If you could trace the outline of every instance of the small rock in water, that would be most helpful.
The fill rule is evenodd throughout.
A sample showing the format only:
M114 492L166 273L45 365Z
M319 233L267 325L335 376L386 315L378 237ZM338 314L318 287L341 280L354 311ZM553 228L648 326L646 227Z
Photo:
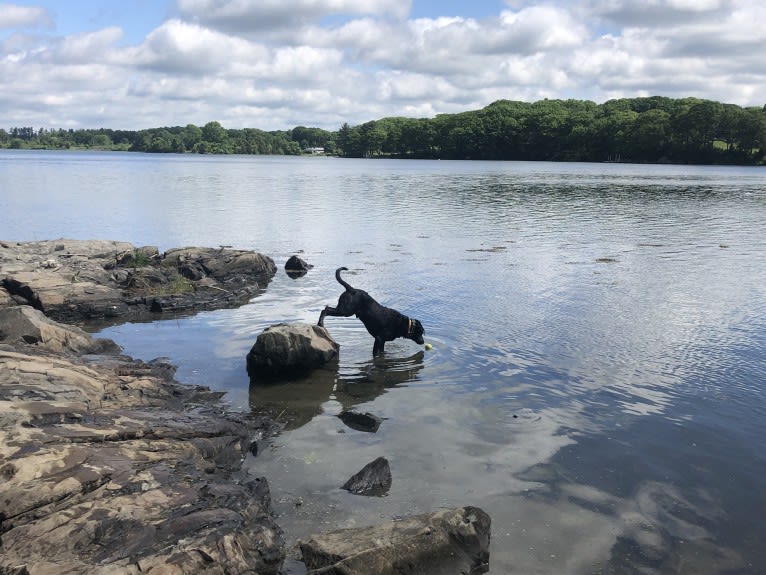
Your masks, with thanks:
M285 265L285 270L288 276L295 279L306 274L309 269L314 267L301 258L293 254L287 261Z
M343 411L338 416L347 426L355 430L360 431L374 433L378 431L379 427L383 419L367 412L363 413L359 413L351 411Z
M388 461L385 457L380 457L368 464L345 483L342 488L354 494L370 496L382 496L389 492L392 482L392 478Z

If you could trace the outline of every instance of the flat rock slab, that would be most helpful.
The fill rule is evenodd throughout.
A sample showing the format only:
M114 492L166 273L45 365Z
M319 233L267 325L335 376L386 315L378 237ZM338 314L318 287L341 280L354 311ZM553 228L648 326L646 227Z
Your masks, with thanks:
M298 544L305 564L311 575L418 575L457 575L486 573L489 568L490 517L481 509L474 507L465 507L456 509L409 517L402 520L372 527L346 529L314 536Z
M116 353L120 351L119 347L111 340L95 339L77 327L58 323L47 318L42 312L29 306L25 305L4 308L0 308L0 343L7 343L13 345L38 345L54 352L68 352L78 354Z
M278 573L285 556L282 532L273 520L267 479L249 476L240 468L255 439L273 432L269 421L226 411L218 395L202 387L178 384L173 378L174 368L160 361L147 363L119 355L77 355L76 350L90 350L99 344L77 341L74 345L61 347L61 339L42 336L35 340L11 337L0 348L0 573L56 574L221 573ZM39 320L41 333L56 325L34 313L22 316L25 322ZM23 334L35 329L25 326Z
M247 370L251 380L257 380L259 376L271 378L298 373L308 372L338 358L340 346L333 339L324 327L305 323L281 323L266 328L257 338L246 358Z
M161 253L153 246L136 247L126 242L59 239L61 240L19 243L0 240L0 307L22 304L29 305L44 312L49 318L70 323L104 319L131 320L142 319L152 314L222 308L240 305L264 288L278 270L272 259L256 252L239 250L192 247L174 249Z

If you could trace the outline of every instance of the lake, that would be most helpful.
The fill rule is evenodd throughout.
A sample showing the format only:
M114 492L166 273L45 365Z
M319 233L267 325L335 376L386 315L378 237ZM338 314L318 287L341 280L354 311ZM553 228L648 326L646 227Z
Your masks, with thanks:
M227 157L102 153L0 151L0 239L22 241L60 238L111 239L166 248L191 245L253 249L273 257L280 270L264 292L242 308L98 329L140 359L168 356L178 367L177 379L225 391L232 408L272 414L288 426L271 447L245 463L250 473L268 477L278 519L291 543L314 532L390 521L405 515L465 505L480 506L492 516L491 574L766 573L766 264L766 168L373 160L353 160L323 157ZM339 366L287 384L249 387L244 357L264 327L282 321L315 322L325 304L334 305L341 292L333 271L348 266L345 278L381 302L423 321L430 352L406 339L387 344L385 357L372 358L372 339L357 319L328 317L324 323L341 347ZM387 497L364 498L339 489L346 479L378 456L389 458L394 482ZM337 415L347 408L384 418L377 434L347 428ZM293 253L315 266L305 277L291 280L282 268ZM299 574L302 566L290 558L284 571Z

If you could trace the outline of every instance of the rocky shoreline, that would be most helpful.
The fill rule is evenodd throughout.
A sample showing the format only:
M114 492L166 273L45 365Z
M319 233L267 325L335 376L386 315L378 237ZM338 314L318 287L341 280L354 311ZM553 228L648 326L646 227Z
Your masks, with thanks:
M79 324L86 321L103 319L127 321L146 320L163 313L178 313L237 306L243 304L267 286L276 272L276 265L271 258L252 251L192 247L171 249L161 254L155 246L136 247L124 242L93 240L62 240L19 243L0 241L0 307L12 303L31 306L60 322Z
M176 382L175 367L160 358L148 363L125 356L113 341L96 339L71 324L102 320L133 321L177 313L241 305L267 286L277 269L272 259L259 253L225 248L182 248L161 253L155 248L108 241L60 240L18 243L0 240L0 574L132 573L280 573L286 553L283 533L273 516L267 478L251 475L242 468L244 458L281 429L271 420L245 413L228 411L219 394L202 387ZM373 556L379 573L399 573L403 563L410 566L408 573L427 573L438 556L439 573L482 573L488 565L489 517L477 508L460 508L445 520L443 513L410 518L405 530L389 525L357 532L354 545L340 545L349 535L322 535L301 544L311 573L362 573Z
M76 327L57 323L54 319L77 322L109 318L132 320L162 313L235 305L260 290L277 271L272 259L250 252L191 248L158 254L157 250L116 242L59 240L54 242L0 243L0 531L0 573L278 573L285 555L282 531L273 519L267 479L248 475L241 469L245 456L277 429L272 421L226 410L220 396L202 387L181 384L174 379L175 367L161 360L145 363L123 355L112 341L95 339Z

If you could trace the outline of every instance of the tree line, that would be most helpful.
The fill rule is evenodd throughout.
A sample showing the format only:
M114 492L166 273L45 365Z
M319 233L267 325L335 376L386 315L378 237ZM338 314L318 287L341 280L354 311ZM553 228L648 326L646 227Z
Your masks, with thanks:
M8 131L0 128L0 147L20 149L84 149L117 150L156 153L263 154L284 155L297 155L310 148L329 148L334 153L332 146L326 144L333 134L329 131L313 128L297 127L287 131L265 131L251 128L239 129L225 129L218 121L211 121L201 127L191 124L185 126L155 128L136 131L105 129L66 129L51 130L43 128L36 130L32 127L12 128Z
M352 127L344 124L338 132L337 145L343 156L372 157L385 155L408 158L573 161L626 161L637 162L763 164L766 151L766 108L747 108L696 98L674 99L661 97L610 100L602 104L578 100L543 100L532 103L500 100L478 111L439 115L432 119L386 118Z
M0 129L0 147L23 148L79 148L116 149L156 153L281 154L296 155L320 147L325 153L347 157L385 157L431 159L521 160L720 164L766 164L766 108L746 107L695 98L648 97L610 100L602 104L580 100L541 100L534 103L500 100L478 110L426 118L389 117L355 126L344 124L336 132L300 126L290 130L269 132L251 128L226 130L219 122L210 122L201 127L192 125L132 131L103 129L55 130L24 128Z

